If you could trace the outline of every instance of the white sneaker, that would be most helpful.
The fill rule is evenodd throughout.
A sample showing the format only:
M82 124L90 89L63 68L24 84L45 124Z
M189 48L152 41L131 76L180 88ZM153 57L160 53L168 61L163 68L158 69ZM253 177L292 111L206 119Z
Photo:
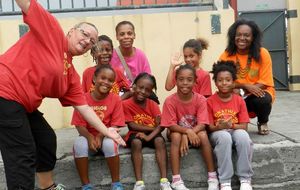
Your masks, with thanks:
M171 184L171 187L175 190L189 190L189 189L185 187L184 182L181 180L177 182Z
M138 182L136 182L134 186L133 190L145 190L145 187L144 183Z
M208 190L219 190L219 182L217 178L212 178L208 179Z
M252 190L251 182L241 182L240 189L241 190Z
M224 183L219 186L221 187L220 190L232 190L231 185L230 183Z
M66 187L65 186L61 184L57 184L55 188L53 189L56 190L66 190Z
M172 189L169 182L168 181L166 182L160 182L160 190L172 190Z

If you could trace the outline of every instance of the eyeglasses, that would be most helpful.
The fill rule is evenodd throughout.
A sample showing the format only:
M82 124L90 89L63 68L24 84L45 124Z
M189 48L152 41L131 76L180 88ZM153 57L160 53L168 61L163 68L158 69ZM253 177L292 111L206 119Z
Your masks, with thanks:
M96 41L89 35L91 34L89 34L84 30L81 28L77 28L81 33L85 40L88 39L93 47L96 43Z

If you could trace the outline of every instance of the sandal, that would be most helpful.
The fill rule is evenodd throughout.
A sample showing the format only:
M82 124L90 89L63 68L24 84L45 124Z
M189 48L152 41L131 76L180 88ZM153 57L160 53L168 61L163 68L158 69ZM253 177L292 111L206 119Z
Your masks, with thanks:
M258 128L258 134L263 135L268 135L270 132L269 128L267 124L268 123L260 124L259 123L257 124Z

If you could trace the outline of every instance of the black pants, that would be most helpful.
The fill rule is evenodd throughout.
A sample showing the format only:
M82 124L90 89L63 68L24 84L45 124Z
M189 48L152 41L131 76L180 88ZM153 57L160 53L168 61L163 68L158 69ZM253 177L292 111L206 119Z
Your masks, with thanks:
M248 111L249 112L253 112L256 114L258 123L267 123L269 120L269 116L271 112L272 106L272 98L270 94L266 92L264 97L257 97L253 95L248 96L245 100Z
M35 172L52 171L56 162L56 136L53 130L43 117L43 114L38 111L28 114L25 110L23 106L16 102L0 98L0 148L3 160L8 190L30 190L34 189L35 177Z

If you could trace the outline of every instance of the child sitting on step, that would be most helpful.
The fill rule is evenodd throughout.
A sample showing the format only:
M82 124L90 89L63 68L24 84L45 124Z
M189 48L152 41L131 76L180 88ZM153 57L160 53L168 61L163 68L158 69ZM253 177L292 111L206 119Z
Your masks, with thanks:
M73 114L72 124L76 126L80 136L76 138L73 147L75 163L82 183L82 190L92 190L93 186L90 182L88 174L88 157L91 156L96 155L101 151L104 155L106 160L111 174L112 181L111 190L123 190L123 186L120 182L120 163L118 145L113 139L104 136L87 123L85 119L75 110ZM93 79L94 86L94 90L85 94L86 99L90 107L92 107L95 112L105 125L111 129L116 130L115 128L125 126L125 122L122 104L120 97L115 94L110 92L116 76L114 70L107 64L103 65L100 65L96 68Z

